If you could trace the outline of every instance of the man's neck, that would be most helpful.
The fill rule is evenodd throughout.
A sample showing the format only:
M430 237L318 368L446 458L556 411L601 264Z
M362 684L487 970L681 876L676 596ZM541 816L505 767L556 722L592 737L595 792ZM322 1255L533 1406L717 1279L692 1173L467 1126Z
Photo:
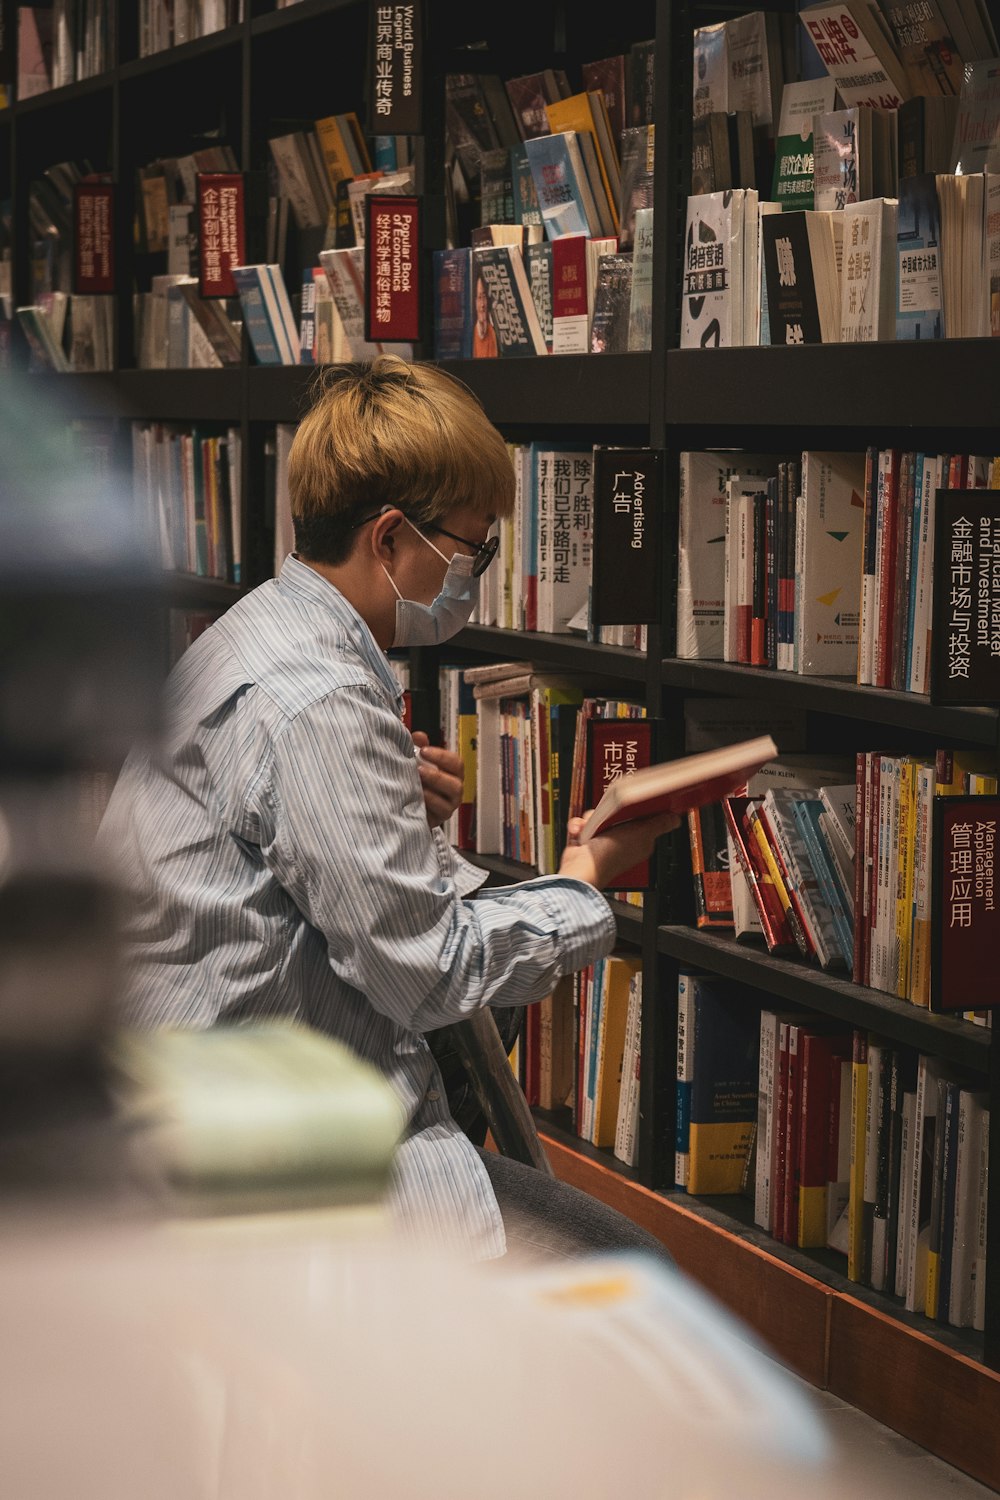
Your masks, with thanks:
M383 620L371 609L371 590L367 579L360 576L356 567L351 564L335 565L306 559L296 554L297 560L317 573L335 587L366 623L380 648L385 652L390 647L395 627L394 617Z

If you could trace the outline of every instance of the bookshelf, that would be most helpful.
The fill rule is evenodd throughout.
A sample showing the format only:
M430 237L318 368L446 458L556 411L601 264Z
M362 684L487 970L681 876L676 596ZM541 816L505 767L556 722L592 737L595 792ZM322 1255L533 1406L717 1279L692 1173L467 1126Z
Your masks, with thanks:
M696 6L688 0L648 0L620 9L520 0L491 14L447 0L425 0L430 38L426 76L428 224L441 197L433 160L442 118L445 71L496 71L503 77L610 55L654 35L658 57L653 353L449 363L506 435L649 445L666 450L666 535L676 534L679 451L716 446L772 451L922 441L992 452L997 444L1000 342L680 351L677 347L679 274L690 151L691 28L744 8ZM643 910L616 906L620 938L641 950L644 975L640 1156L634 1171L573 1137L561 1115L538 1119L557 1173L609 1202L661 1236L681 1263L739 1312L795 1367L984 1480L1000 1485L1000 1468L988 1414L1000 1391L1000 1174L993 1172L985 1336L958 1335L846 1280L825 1257L779 1245L750 1226L741 1200L698 1200L672 1190L677 965L692 964L951 1060L986 1080L992 1101L991 1154L1000 1163L1000 1061L990 1033L688 926L679 896L685 873L668 849L660 860L661 887ZM265 170L268 135L334 108L364 110L365 0L307 0L278 11L269 0L247 0L245 22L155 56L138 58L134 7L121 5L118 64L100 76L15 104L0 114L0 190L14 202L13 281L16 303L29 299L27 203L30 178L52 162L88 156L117 182L117 370L104 375L32 376L41 401L64 401L74 416L231 424L241 431L245 587L260 583L272 570L262 459L273 424L297 421L308 398L312 369L255 367L245 342L241 366L223 370L134 369L130 289L148 283L149 267L130 242L137 167L153 158L221 138L233 147L248 184L248 260L262 259L263 243L251 205ZM813 747L865 733L999 749L1000 717L996 710L937 709L913 695L672 656L673 589L669 559L663 581L663 613L644 655L577 639L471 627L453 644L471 660L526 658L616 682L676 730L685 695L752 696L807 712ZM167 579L166 602L178 607L224 608L241 593L235 585L180 575ZM499 857L480 857L494 879L520 880L532 872ZM433 683L436 666L427 652L415 669ZM15 332L14 363L27 355ZM890 1376L905 1365L906 1385Z

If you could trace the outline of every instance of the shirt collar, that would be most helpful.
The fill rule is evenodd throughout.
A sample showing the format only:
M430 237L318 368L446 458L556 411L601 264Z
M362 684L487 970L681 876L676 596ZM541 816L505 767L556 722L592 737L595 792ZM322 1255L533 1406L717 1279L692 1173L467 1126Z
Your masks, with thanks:
M389 664L386 656L379 646L363 617L337 588L319 573L290 553L282 565L278 575L278 588L292 592L329 611L341 626L358 653L390 691L397 705L402 705L403 691Z

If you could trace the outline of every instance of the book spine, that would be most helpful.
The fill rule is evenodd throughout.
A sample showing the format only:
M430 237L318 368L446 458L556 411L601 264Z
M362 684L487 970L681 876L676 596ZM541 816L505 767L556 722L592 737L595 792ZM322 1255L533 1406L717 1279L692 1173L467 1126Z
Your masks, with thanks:
M898 494L900 455L898 450L888 450L881 501L879 509L878 607L874 686L887 689L892 686L892 657L895 634L895 609L896 541L899 521Z
M766 491L752 495L752 603L749 662L752 666L767 666L767 500Z
M769 1233L772 1228L772 1183L775 1125L775 1061L778 1019L774 1012L763 1010L761 1014L758 1083L758 1104L755 1179L755 1223Z
M866 451L863 536L863 555L858 675L858 684L871 685L874 679L875 601L876 554L877 548L877 497L879 466L877 450L870 446Z
M690 1172L690 1155L689 1150L690 1132L691 1090L694 1073L695 1021L695 1003L694 982L691 976L681 974L678 979L678 994L676 1091L675 1186L687 1188Z
M853 1039L852 1064L852 1109L849 1205L848 1274L850 1281L861 1282L864 1278L864 1183L866 1136L866 1111L868 1076L868 1039L864 1032L856 1030Z

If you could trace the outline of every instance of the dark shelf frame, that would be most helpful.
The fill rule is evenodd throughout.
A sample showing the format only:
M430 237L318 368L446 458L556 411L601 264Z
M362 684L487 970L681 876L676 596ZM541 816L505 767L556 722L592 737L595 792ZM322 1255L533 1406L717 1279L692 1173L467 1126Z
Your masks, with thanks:
M647 663L645 655L637 651L589 642L577 636L515 631L471 624L455 638L454 646L507 660L529 660L548 666L618 679L632 684L645 682Z
M661 952L682 964L690 964L736 980L777 999L792 1002L857 1027L872 1029L896 1042L939 1056L955 1065L984 1075L990 1068L992 1031L961 1019L936 1014L882 992L853 984L842 975L829 974L795 959L776 956L759 947L741 943L730 936L678 926L660 926L658 939Z
M671 658L662 661L663 684L677 690L724 695L762 697L797 709L940 736L942 740L959 740L996 749L1000 741L1000 712L992 708L961 708L932 706L927 696L859 685L848 678L812 677L716 661Z
M639 1183L639 1178L636 1170L616 1158L610 1149L596 1147L576 1134L572 1129L570 1111L566 1109L551 1111L535 1107L531 1110L540 1134L571 1149L586 1159L597 1162L630 1182Z

